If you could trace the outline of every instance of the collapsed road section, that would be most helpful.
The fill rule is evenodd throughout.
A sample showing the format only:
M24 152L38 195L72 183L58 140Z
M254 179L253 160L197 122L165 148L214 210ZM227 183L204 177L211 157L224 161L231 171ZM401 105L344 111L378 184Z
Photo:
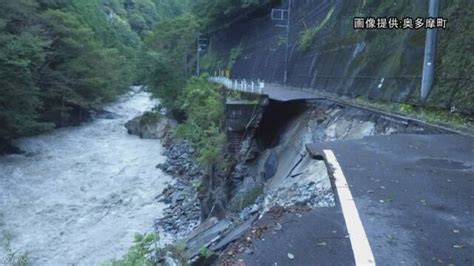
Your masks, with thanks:
M328 101L296 102L283 103L271 101L262 118L262 123L255 136L255 142L261 151L255 161L244 164L254 173L264 173L264 193L260 218L243 238L228 247L219 261L227 263L243 261L248 265L287 264L299 265L354 264L361 255L350 241L354 234L361 233L348 231L349 224L360 213L361 224L377 262L390 264L443 262L464 265L472 264L472 258L469 253L473 246L473 187L473 142L471 138L388 118L363 110L344 107ZM347 187L352 193L357 213L345 214L338 197L334 196L337 190L333 166L327 159L324 150L333 153L347 179Z
M361 109L349 107L325 99L303 100L281 102L262 97L227 99L226 126L230 152L235 160L228 180L214 183L212 189L207 189L206 205L213 207L201 213L202 223L185 238L186 247L185 260L198 265L220 264L231 265L244 261L246 265L277 264L311 265L316 260L322 264L354 264L358 256L353 245L347 219L353 219L341 207L332 164L327 161L324 150L332 151L336 160L342 157L340 149L346 154L339 165L345 174L361 224L370 247L374 250L375 261L389 261L393 263L414 262L429 262L433 259L449 262L468 262L470 258L467 252L473 243L468 227L473 225L468 218L472 217L472 175L472 159L465 156L472 152L472 139L452 134L441 129L429 127ZM449 248L433 247L433 240L422 235L433 231L454 233L453 243ZM441 167L434 162L449 162L447 159L428 158L428 154L438 154L431 149L448 149L440 157L448 157L454 152L464 158L448 163L450 167ZM450 204L436 201L431 205L426 202L441 196L465 207L449 216ZM413 237L409 237L411 228L399 229L411 222L421 233L415 244ZM224 206L225 212L215 216L213 200ZM381 148L377 141L386 141L398 147L392 150ZM457 195L454 189L458 185L467 190ZM432 206L432 211L423 212L417 209ZM444 174L461 177L440 179ZM441 221L436 225L430 224L429 220ZM437 145L426 145L431 140L436 141ZM461 225L452 221L465 221ZM389 256L395 251L399 256Z

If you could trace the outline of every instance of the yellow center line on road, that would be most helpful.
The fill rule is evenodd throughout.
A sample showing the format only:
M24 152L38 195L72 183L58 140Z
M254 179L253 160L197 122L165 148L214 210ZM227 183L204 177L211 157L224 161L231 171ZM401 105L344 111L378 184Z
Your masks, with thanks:
M347 181L337 160L332 150L323 150L327 162L333 170L333 175L335 180L335 184L337 192L347 229L350 239L354 257L356 265L376 265L375 260L364 228L362 223L354 200Z

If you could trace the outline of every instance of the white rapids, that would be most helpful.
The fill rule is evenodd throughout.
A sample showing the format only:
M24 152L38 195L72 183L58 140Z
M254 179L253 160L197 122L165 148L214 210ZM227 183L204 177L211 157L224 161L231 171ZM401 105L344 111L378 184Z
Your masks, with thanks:
M154 166L166 160L161 143L157 140L145 140L127 134L124 124L129 120L154 107L158 103L151 99L149 93L136 91L123 97L117 102L108 106L106 110L120 115L115 119L99 119L81 126L60 129L48 134L20 140L17 143L21 149L27 151L27 155L12 155L0 157L0 240L5 243L5 234L11 235L11 246L14 251L27 252L30 262L34 265L100 265L114 258L119 258L125 254L132 243L134 233L152 232L154 220L162 215L162 210L167 206L155 200L167 184L174 181ZM0 265L6 251L0 247Z

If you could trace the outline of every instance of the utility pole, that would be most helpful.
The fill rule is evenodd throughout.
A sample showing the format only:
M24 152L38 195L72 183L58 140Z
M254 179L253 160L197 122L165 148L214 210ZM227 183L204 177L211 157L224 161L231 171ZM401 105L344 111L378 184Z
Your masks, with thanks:
M287 28L286 46L285 57L285 65L284 80L284 84L287 84L288 72L289 59L290 41L289 42L290 34L290 30L291 12L291 8L292 0L288 0L288 9Z
M197 38L197 59L196 76L199 77L200 75L200 48L201 50L200 43L200 35L202 34L198 33Z
M287 83L288 73L289 58L290 44L289 38L290 38L291 13L292 0L288 0L287 5L288 3L287 9L272 9L271 18L272 20L286 22L285 24L278 24L275 26L286 28L286 37L285 58L285 65L283 81L285 85Z
M203 34L199 33L197 35L197 59L196 76L200 77L200 54L202 50L206 47L206 44L204 43L202 43L202 41L206 41L208 39L200 37Z
M434 76L434 72L436 52L437 32L436 27L431 29L426 29L425 49L424 54L423 72L422 76L421 93L421 102L425 103L429 95L432 88ZM429 0L429 17L435 18L438 17L439 4L439 0Z

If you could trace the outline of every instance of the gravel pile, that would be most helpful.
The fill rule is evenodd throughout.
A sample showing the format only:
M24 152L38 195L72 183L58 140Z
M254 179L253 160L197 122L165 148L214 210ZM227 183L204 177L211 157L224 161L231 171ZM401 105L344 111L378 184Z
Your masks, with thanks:
M270 192L266 195L265 200L265 204L266 208L270 208L274 206L281 206L285 207L296 206L303 206L312 208L325 207L330 207L335 205L334 194L329 190L320 184L314 182L304 183L305 184L294 183L290 186L285 188L280 188L276 190Z

